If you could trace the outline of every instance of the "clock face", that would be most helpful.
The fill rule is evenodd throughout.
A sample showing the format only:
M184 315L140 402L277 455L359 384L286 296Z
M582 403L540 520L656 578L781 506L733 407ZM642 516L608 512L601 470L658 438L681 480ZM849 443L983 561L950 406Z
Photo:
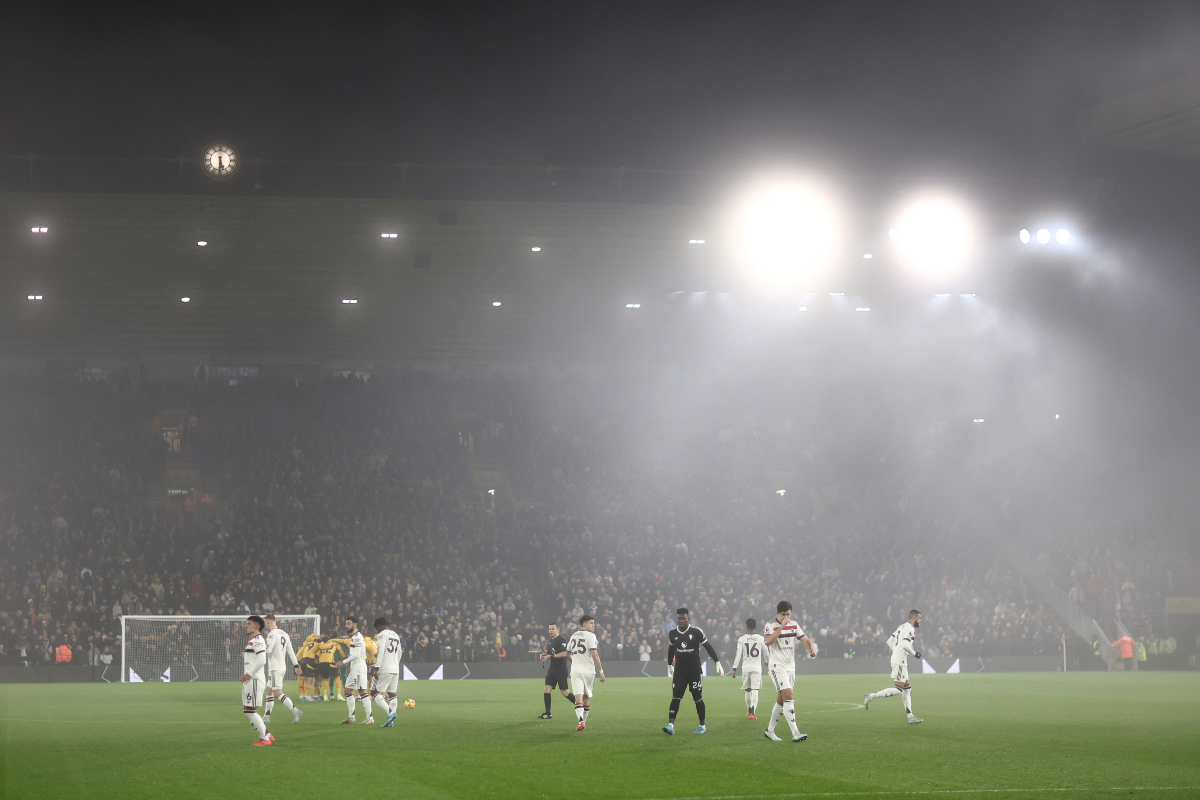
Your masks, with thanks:
M208 149L203 158L205 169L212 177L223 178L231 176L237 168L237 156L231 147L224 145L217 145Z

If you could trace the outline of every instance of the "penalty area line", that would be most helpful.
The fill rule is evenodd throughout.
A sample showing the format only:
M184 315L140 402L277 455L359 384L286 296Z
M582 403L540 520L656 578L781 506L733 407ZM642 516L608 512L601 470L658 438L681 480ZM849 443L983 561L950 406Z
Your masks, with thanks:
M245 724L245 721L192 721L142 720L136 724L172 724L189 725L212 724ZM93 724L96 720L83 721L79 720L44 719L9 718L5 718L0 721L7 722L48 723L53 724L60 723L83 724Z
M640 800L758 800L762 798L811 798L836 797L915 796L1030 793L1083 793L1106 792L1161 791L1196 791L1200 786L1171 787L1157 786L1125 786L1123 787L1072 787L964 789L930 790L895 790L798 793L682 797L666 798L644 798Z

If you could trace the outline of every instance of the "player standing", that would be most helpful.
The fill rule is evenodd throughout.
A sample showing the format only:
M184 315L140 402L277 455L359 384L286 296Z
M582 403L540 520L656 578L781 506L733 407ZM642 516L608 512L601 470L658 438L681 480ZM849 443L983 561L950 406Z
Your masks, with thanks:
M724 676L724 669L716 652L701 628L689 624L690 611L686 608L678 608L677 612L677 627L668 633L669 644L667 653L668 671L672 678L672 699L669 709L669 722L661 730L669 735L674 735L674 724L684 693L690 691L696 707L699 724L693 733L702 734L706 732L705 719L705 706L702 695L703 683L701 647L705 649L716 664L719 675Z
M318 637L314 634L309 634L297 652L299 664L296 670L298 687L298 693L300 701L312 701L315 688L317 672L317 664L315 659L319 644Z
M601 683L606 681L597 649L598 643L594 633L595 625L594 618L589 615L580 617L579 628L568 641L567 650L571 655L571 669L570 678L571 690L575 697L575 705L578 724L576 731L584 731L590 708L590 699L593 693L594 679L598 673Z
M915 630L920 627L921 611L913 609L909 614L908 621L900 625L887 641L888 645L892 648L891 670L894 686L881 691L864 695L864 710L869 709L870 701L879 698L899 695L903 695L903 703L909 724L919 724L924 720L913 716L911 698L911 686L908 675L907 661L909 654L920 660L922 654L914 649Z
M567 664L571 656L567 649L567 641L561 634L557 622L551 622L548 626L549 639L544 652L539 656L544 666L549 662L544 684L544 694L545 712L537 719L552 720L551 708L552 690L557 687L564 697L574 704L576 699L569 689L570 671Z
M380 727L393 727L397 714L397 690L400 677L400 668L402 652L401 636L388 628L388 621L382 616L373 621L377 635L376 639L378 647L376 659L376 690L375 701L387 714L387 719Z
M792 606L789 601L780 601L777 605L777 616L764 626L764 641L768 654L768 669L777 691L776 702L773 707L768 727L764 734L767 739L774 741L782 741L773 731L781 715L785 717L792 733L792 742L806 741L808 735L799 731L795 718L793 689L795 682L795 645L797 641L803 642L807 648L811 657L815 657L817 652L816 645L806 635L797 622L791 620Z
M274 613L269 613L265 616L267 668L267 697L265 705L264 723L269 724L275 702L280 701L293 713L293 724L298 723L303 712L296 708L292 701L283 692L283 677L288 664L288 658L295 666L299 674L299 661L292 646L290 634L278 627Z
M264 627L264 621L261 616L253 615L246 619L244 626L245 632L250 638L244 649L244 672L240 677L244 713L259 736L259 740L251 746L269 746L274 743L274 738L267 730L266 725L257 710L263 699L263 694L266 684L264 669L266 665L266 645L261 632Z
M331 700L334 694L338 694L335 681L339 680L337 670L335 666L337 652L341 646L323 635L317 648L317 655L318 675L320 679L320 686L318 698L327 701Z
M346 632L349 636L349 652L344 659L336 663L337 668L346 667L347 675L344 686L349 717L341 724L353 724L355 720L355 692L365 708L366 717L362 724L373 724L372 710L369 700L366 663L365 642L363 634L359 631L357 618L349 615L345 620Z
M759 692L761 688L762 667L761 656L765 648L764 638L756 632L756 619L750 618L745 621L746 633L738 639L737 652L731 670L731 677L736 677L736 670L740 664L743 670L742 686L745 692L749 719L756 719L756 710Z

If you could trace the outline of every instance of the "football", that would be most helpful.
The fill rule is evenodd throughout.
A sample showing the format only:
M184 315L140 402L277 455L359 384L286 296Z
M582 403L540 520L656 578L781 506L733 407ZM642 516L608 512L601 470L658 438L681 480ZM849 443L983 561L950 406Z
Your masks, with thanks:
M411 709L415 708L415 701L412 699L407 699L404 703L404 708Z

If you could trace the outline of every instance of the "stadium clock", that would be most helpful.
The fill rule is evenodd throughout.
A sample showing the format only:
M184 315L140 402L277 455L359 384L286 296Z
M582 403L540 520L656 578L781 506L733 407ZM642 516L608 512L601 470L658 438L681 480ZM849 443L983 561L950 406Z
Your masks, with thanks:
M237 169L237 156L234 150L227 145L215 145L207 150L203 159L205 169L211 177L220 179L230 177Z

